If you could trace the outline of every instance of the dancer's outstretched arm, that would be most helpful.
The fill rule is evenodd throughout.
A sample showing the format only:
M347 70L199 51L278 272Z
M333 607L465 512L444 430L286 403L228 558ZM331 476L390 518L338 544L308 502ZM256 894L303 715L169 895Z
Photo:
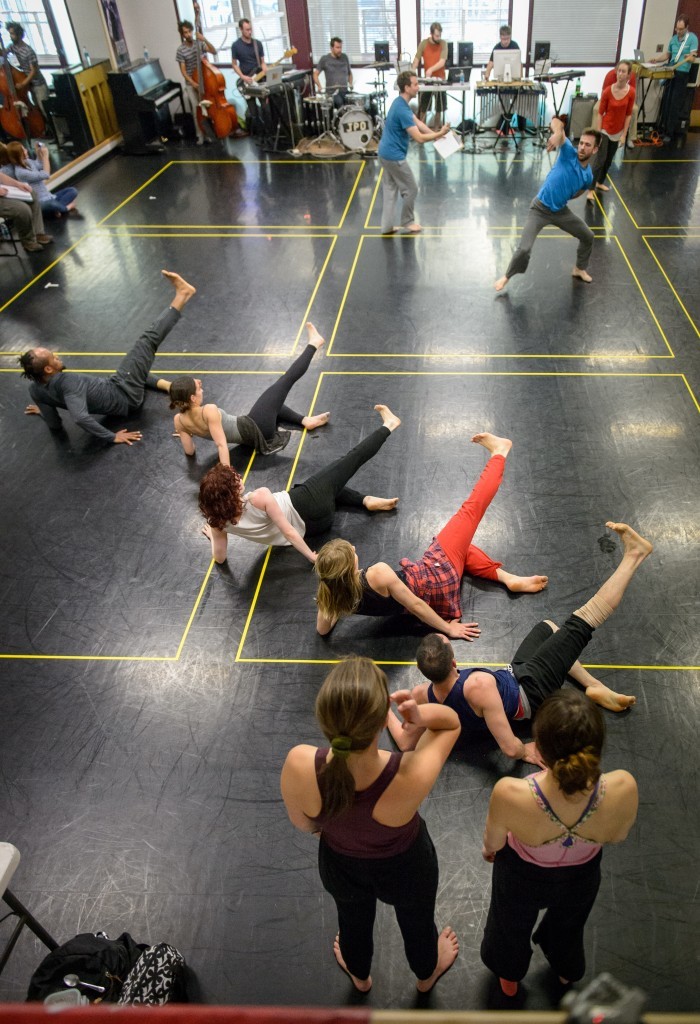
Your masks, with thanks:
M424 601L413 593L399 578L392 568L385 563L376 563L372 568L372 585L376 588L376 584L388 590L389 594L411 614L423 621L434 630L445 634L452 639L461 639L470 641L478 637L480 631L477 623L461 623L458 619L449 622L443 619Z
M189 456L194 456L196 451L193 437L182 428L180 420L180 413L176 413L173 420L175 432L181 441L185 454Z
M212 558L220 565L227 560L227 544L228 534L225 532L213 527L206 523L202 528L202 533L211 540Z
M310 549L299 532L288 521L284 516L271 491L267 488L259 488L250 494L249 501L257 508L265 512L292 546L313 564L316 560L316 552Z
M221 411L215 404L208 404L202 407L203 418L209 430L211 438L215 443L217 447L220 464L230 467L230 453L227 440L222 425Z

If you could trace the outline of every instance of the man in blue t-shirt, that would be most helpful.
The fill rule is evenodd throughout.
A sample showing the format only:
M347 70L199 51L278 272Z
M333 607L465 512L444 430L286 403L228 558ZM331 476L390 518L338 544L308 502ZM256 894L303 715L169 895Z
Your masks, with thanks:
M592 278L587 271L594 235L584 221L569 210L567 202L592 187L593 175L589 164L598 151L601 139L600 132L592 128L585 129L580 138L577 149L566 137L564 122L553 116L550 127L552 133L547 143L547 151L559 149L559 155L531 206L519 244L504 275L495 282L495 290L499 292L503 290L512 276L525 272L529 263L531 250L537 236L545 226L554 225L579 240L576 263L571 275L587 283L592 283Z
M665 51L652 59L652 63L669 63L675 67L674 76L666 84L662 105L661 119L665 130L663 141L667 145L672 142L674 134L678 132L681 120L688 115L695 91L688 87L691 69L698 52L698 36L689 31L688 17L679 14L675 27L676 31Z
M392 234L400 229L394 226L394 209L399 193L403 200L401 229L410 233L420 232L423 228L414 220L414 205L418 190L416 180L406 160L409 138L421 144L443 137L450 129L449 123L436 131L431 130L410 110L409 101L418 95L418 80L414 71L403 71L397 77L398 97L393 101L386 119L378 151L383 177L383 205L381 234Z

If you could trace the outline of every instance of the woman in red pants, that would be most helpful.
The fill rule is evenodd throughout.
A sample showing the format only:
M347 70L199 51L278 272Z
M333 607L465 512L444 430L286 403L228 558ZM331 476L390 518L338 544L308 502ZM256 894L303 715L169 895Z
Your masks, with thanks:
M327 542L318 553L314 568L319 580L317 595L317 631L322 635L328 634L340 618L352 614L385 616L408 611L434 629L456 639L474 640L480 633L477 623L461 623L460 586L464 574L501 582L512 592L538 592L549 582L546 576L519 577L508 572L471 542L477 527L501 483L506 458L513 444L510 440L487 433L480 433L471 438L473 442L484 446L491 456L470 496L438 535L417 563L402 558L398 572L382 561L360 571L354 546L340 539Z

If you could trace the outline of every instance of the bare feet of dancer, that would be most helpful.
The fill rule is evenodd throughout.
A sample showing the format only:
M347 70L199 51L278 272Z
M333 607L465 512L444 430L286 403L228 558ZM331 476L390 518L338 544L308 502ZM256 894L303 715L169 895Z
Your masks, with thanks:
M328 423L330 416L330 412L326 412L312 416L306 416L302 418L302 425L308 430L313 430Z
M643 538L627 524L622 523L606 522L605 526L618 534L622 540L626 556L635 556L638 561L642 561L651 554L653 550L653 546L650 542Z
M339 935L336 935L333 946L333 950L337 963L341 968L351 979L356 989L363 993L369 992L372 986L372 981L371 976L364 980L358 979L349 972L341 953L339 943Z
M548 576L535 575L527 577L518 576L510 573L501 568L497 570L497 579L502 583L512 592L517 593L535 593L544 589L548 583Z
M589 273L586 270L581 268L575 267L573 271L571 276L579 279L586 283L592 283L593 279Z
M479 444L484 447L492 455L502 455L506 457L512 447L513 442L509 439L497 436L491 433L484 432L475 434L471 439L473 443Z
M495 282L494 287L497 292L501 292L506 286L508 282L508 277L504 275Z
M628 695L624 695L611 690L597 679L595 683L586 687L585 692L586 696L593 701L609 711L618 712L624 711L636 703L636 697Z
M170 281L175 290L175 296L170 306L180 312L184 306L196 293L196 288L184 280L178 273L162 270L161 274Z
M373 408L379 412L384 425L392 432L400 426L401 420L385 405L377 404Z
M417 981L416 986L419 992L426 993L432 989L440 977L452 966L459 953L459 942L456 934L450 926L445 926L438 938L438 961L435 971L428 979Z
M365 496L363 499L363 504L366 509L373 512L380 511L388 511L394 509L398 503L398 497L392 498L384 498L372 496Z
M311 322L307 322L306 327L308 334L307 343L318 349L325 343L325 339L321 336L315 327Z

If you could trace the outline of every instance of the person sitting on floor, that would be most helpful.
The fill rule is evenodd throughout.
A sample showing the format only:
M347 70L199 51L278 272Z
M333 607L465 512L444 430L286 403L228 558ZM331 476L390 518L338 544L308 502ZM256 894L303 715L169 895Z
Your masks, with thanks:
M75 201L79 191L74 187L68 186L52 192L45 183L51 174L49 150L40 142L35 143L37 158L30 157L26 148L19 142L8 143L6 149L9 163L1 167L3 171L20 182L26 183L33 187L40 203L43 215L47 217L60 217L78 213Z
M45 233L41 206L30 185L19 181L0 170L0 217L10 221L25 251L30 252L41 252L45 246L53 241L52 236ZM7 147L0 142L0 166L8 164ZM17 188L23 193L27 193L27 200L14 198L7 193L10 188Z

